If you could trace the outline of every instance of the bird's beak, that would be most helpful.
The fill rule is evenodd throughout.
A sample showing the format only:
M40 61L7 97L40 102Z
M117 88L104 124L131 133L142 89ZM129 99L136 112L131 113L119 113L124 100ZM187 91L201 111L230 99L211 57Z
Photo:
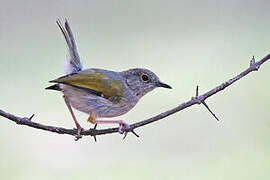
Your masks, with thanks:
M172 89L172 87L164 83L160 82L159 81L156 85L157 87L161 87L165 88Z

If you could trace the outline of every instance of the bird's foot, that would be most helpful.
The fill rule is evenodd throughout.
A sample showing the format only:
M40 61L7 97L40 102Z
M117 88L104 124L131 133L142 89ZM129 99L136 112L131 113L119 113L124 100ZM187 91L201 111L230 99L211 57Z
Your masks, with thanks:
M140 136L136 133L135 132L133 129L130 129L130 125L127 123L123 121L120 121L119 124L118 132L121 134L125 134L124 135L123 139L125 139L127 135L128 132L132 132L136 137L138 137Z
M81 126L78 126L76 130L77 130L77 134L75 135L75 139L73 140L77 141L82 138L81 132L85 131L84 130Z
M117 124L119 125L118 130L118 131L120 134L124 134L123 140L124 138L125 140L125 136L126 137L128 132L132 132L136 137L139 137L139 135L134 132L134 128L132 127L127 123L121 120L96 120L96 124Z

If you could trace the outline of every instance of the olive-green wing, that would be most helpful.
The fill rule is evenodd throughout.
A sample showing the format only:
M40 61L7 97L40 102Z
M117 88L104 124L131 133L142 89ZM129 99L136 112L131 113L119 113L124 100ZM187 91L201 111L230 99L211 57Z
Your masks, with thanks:
M108 99L112 99L114 101L118 99L120 100L123 94L123 86L121 82L117 80L115 80L107 76L105 73L94 70L90 70L92 71L83 71L65 76L59 78L50 82L60 83L70 85L76 87L90 90L98 92L102 94L102 96Z

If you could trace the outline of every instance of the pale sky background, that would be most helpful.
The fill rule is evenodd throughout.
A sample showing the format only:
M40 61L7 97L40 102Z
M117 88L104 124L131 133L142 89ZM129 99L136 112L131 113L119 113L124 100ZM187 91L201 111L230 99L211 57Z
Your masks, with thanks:
M254 1L248 0L239 0L217 1L212 0L200 1L176 0L167 1L163 0L134 1L120 0L111 1L97 0L24 1L0 0L0 81L1 85L0 102L0 109L22 116L29 116L35 112L34 121L50 125L73 128L74 124L60 93L43 90L49 85L48 81L63 75L63 65L66 54L65 42L55 22L57 18L69 20L73 30L84 66L88 68L93 67L120 71L136 67L144 67L152 70L165 82L172 86L173 90L157 89L147 95L127 114L117 118L131 123L145 119L174 107L191 98L195 92L196 85L200 85L200 91L204 92L231 78L248 67L250 59L254 55L257 60L270 53L270 10L270 2L265 0ZM217 94L206 101L222 121L217 122L203 106L196 105L160 121L138 129L139 138L129 134L124 142L119 134L99 136L96 144L91 137L85 137L76 143L71 136L55 134L17 125L0 116L0 155L0 178L8 180L51 179L127 179L131 180L144 179L179 179L192 180L203 179L212 180L235 179L268 179L270 175L269 169L270 163L270 115L269 111L270 101L269 87L270 63L266 62L258 72L250 74L224 91ZM88 115L75 111L82 126L88 128L93 126L85 121Z

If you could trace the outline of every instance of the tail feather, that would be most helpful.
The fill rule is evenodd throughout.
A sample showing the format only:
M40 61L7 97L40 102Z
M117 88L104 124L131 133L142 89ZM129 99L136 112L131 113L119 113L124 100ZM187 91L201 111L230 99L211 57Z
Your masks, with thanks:
M68 48L68 55L66 61L66 66L65 73L68 74L74 73L82 70L82 66L78 52L74 37L70 26L67 20L65 20L65 25L64 27L59 19L56 22L60 29L66 41Z

